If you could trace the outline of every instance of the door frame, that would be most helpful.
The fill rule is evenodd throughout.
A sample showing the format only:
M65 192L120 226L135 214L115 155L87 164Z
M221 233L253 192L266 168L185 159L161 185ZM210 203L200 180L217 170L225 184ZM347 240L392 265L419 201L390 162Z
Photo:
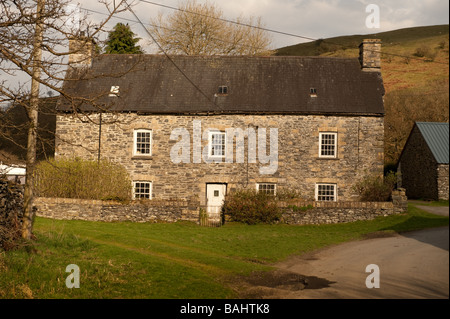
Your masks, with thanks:
M208 197L208 187L216 185L216 186L221 185L219 186L224 186L223 200L225 200L225 197L227 193L228 189L228 184L226 183L206 183L206 210L209 215L211 212L209 208L210 208ZM215 214L221 213L219 212L215 212Z

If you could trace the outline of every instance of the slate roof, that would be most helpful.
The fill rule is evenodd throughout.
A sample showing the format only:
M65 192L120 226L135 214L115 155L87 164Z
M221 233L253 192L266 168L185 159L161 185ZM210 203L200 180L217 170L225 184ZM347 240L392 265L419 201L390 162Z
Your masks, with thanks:
M156 55L100 55L93 59L92 67L84 71L74 71L68 72L64 86L66 91L75 96L80 96L94 100L108 110L123 112L133 112L167 114L218 113L277 113L322 114L365 114L384 115L383 97L385 93L381 73L363 72L357 59L312 57L240 57L218 56L171 56L173 63L166 56ZM57 110L70 112L73 108L66 98L61 98ZM86 111L96 110L90 103L77 101L75 108ZM120 86L120 97L109 97L111 86ZM218 95L220 86L228 86L228 95ZM311 97L310 92L312 88L316 89L318 97ZM81 80L71 80L82 76Z
M416 124L421 133L434 156L438 164L449 164L449 123L418 122Z

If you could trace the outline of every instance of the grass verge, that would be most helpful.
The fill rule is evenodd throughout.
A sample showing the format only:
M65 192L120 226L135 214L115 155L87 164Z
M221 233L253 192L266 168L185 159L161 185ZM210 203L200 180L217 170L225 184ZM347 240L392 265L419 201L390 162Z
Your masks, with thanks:
M36 241L19 250L0 253L0 298L71 298L104 299L119 298L128 299L139 298L162 299L222 299L239 297L229 279L238 276L245 276L255 271L269 271L274 263L283 260L292 255L296 255L343 242L364 238L371 234L401 232L448 225L448 217L432 215L410 205L408 213L381 218L371 221L334 225L306 226L274 225L247 225L232 223L220 228L205 228L190 223L162 224L108 223L76 221L62 221L37 218L35 226ZM65 282L68 275L65 271L68 264L77 264L80 269L80 289L67 289Z

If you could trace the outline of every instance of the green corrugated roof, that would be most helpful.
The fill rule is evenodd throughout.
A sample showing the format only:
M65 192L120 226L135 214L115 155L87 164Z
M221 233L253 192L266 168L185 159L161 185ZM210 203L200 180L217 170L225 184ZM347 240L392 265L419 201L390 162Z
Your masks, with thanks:
M425 140L433 154L438 164L449 164L449 123L443 123L421 122L416 122L417 125Z

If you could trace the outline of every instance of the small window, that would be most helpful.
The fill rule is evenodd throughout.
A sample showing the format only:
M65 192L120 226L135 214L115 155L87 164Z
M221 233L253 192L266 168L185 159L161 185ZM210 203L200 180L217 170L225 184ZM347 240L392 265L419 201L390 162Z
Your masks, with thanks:
M152 154L152 131L150 130L135 130L134 133L134 155L137 156L151 156Z
M257 191L261 193L265 193L266 194L275 196L276 194L276 184L262 183L258 184L257 185Z
M218 94L221 95L227 95L228 93L228 86L220 86L219 89Z
M209 137L209 156L213 158L224 158L226 153L226 133L220 132L210 132Z
M319 152L319 157L324 158L336 158L337 156L337 133L320 133L320 139L319 143L320 147Z
M137 181L133 182L133 199L152 199L152 182L140 181Z
M317 89L315 88L310 88L310 96L313 97L317 97Z
M109 97L118 97L120 92L120 87L118 86L111 86L111 88L110 92Z
M316 184L316 201L336 202L337 200L337 185L335 184Z

